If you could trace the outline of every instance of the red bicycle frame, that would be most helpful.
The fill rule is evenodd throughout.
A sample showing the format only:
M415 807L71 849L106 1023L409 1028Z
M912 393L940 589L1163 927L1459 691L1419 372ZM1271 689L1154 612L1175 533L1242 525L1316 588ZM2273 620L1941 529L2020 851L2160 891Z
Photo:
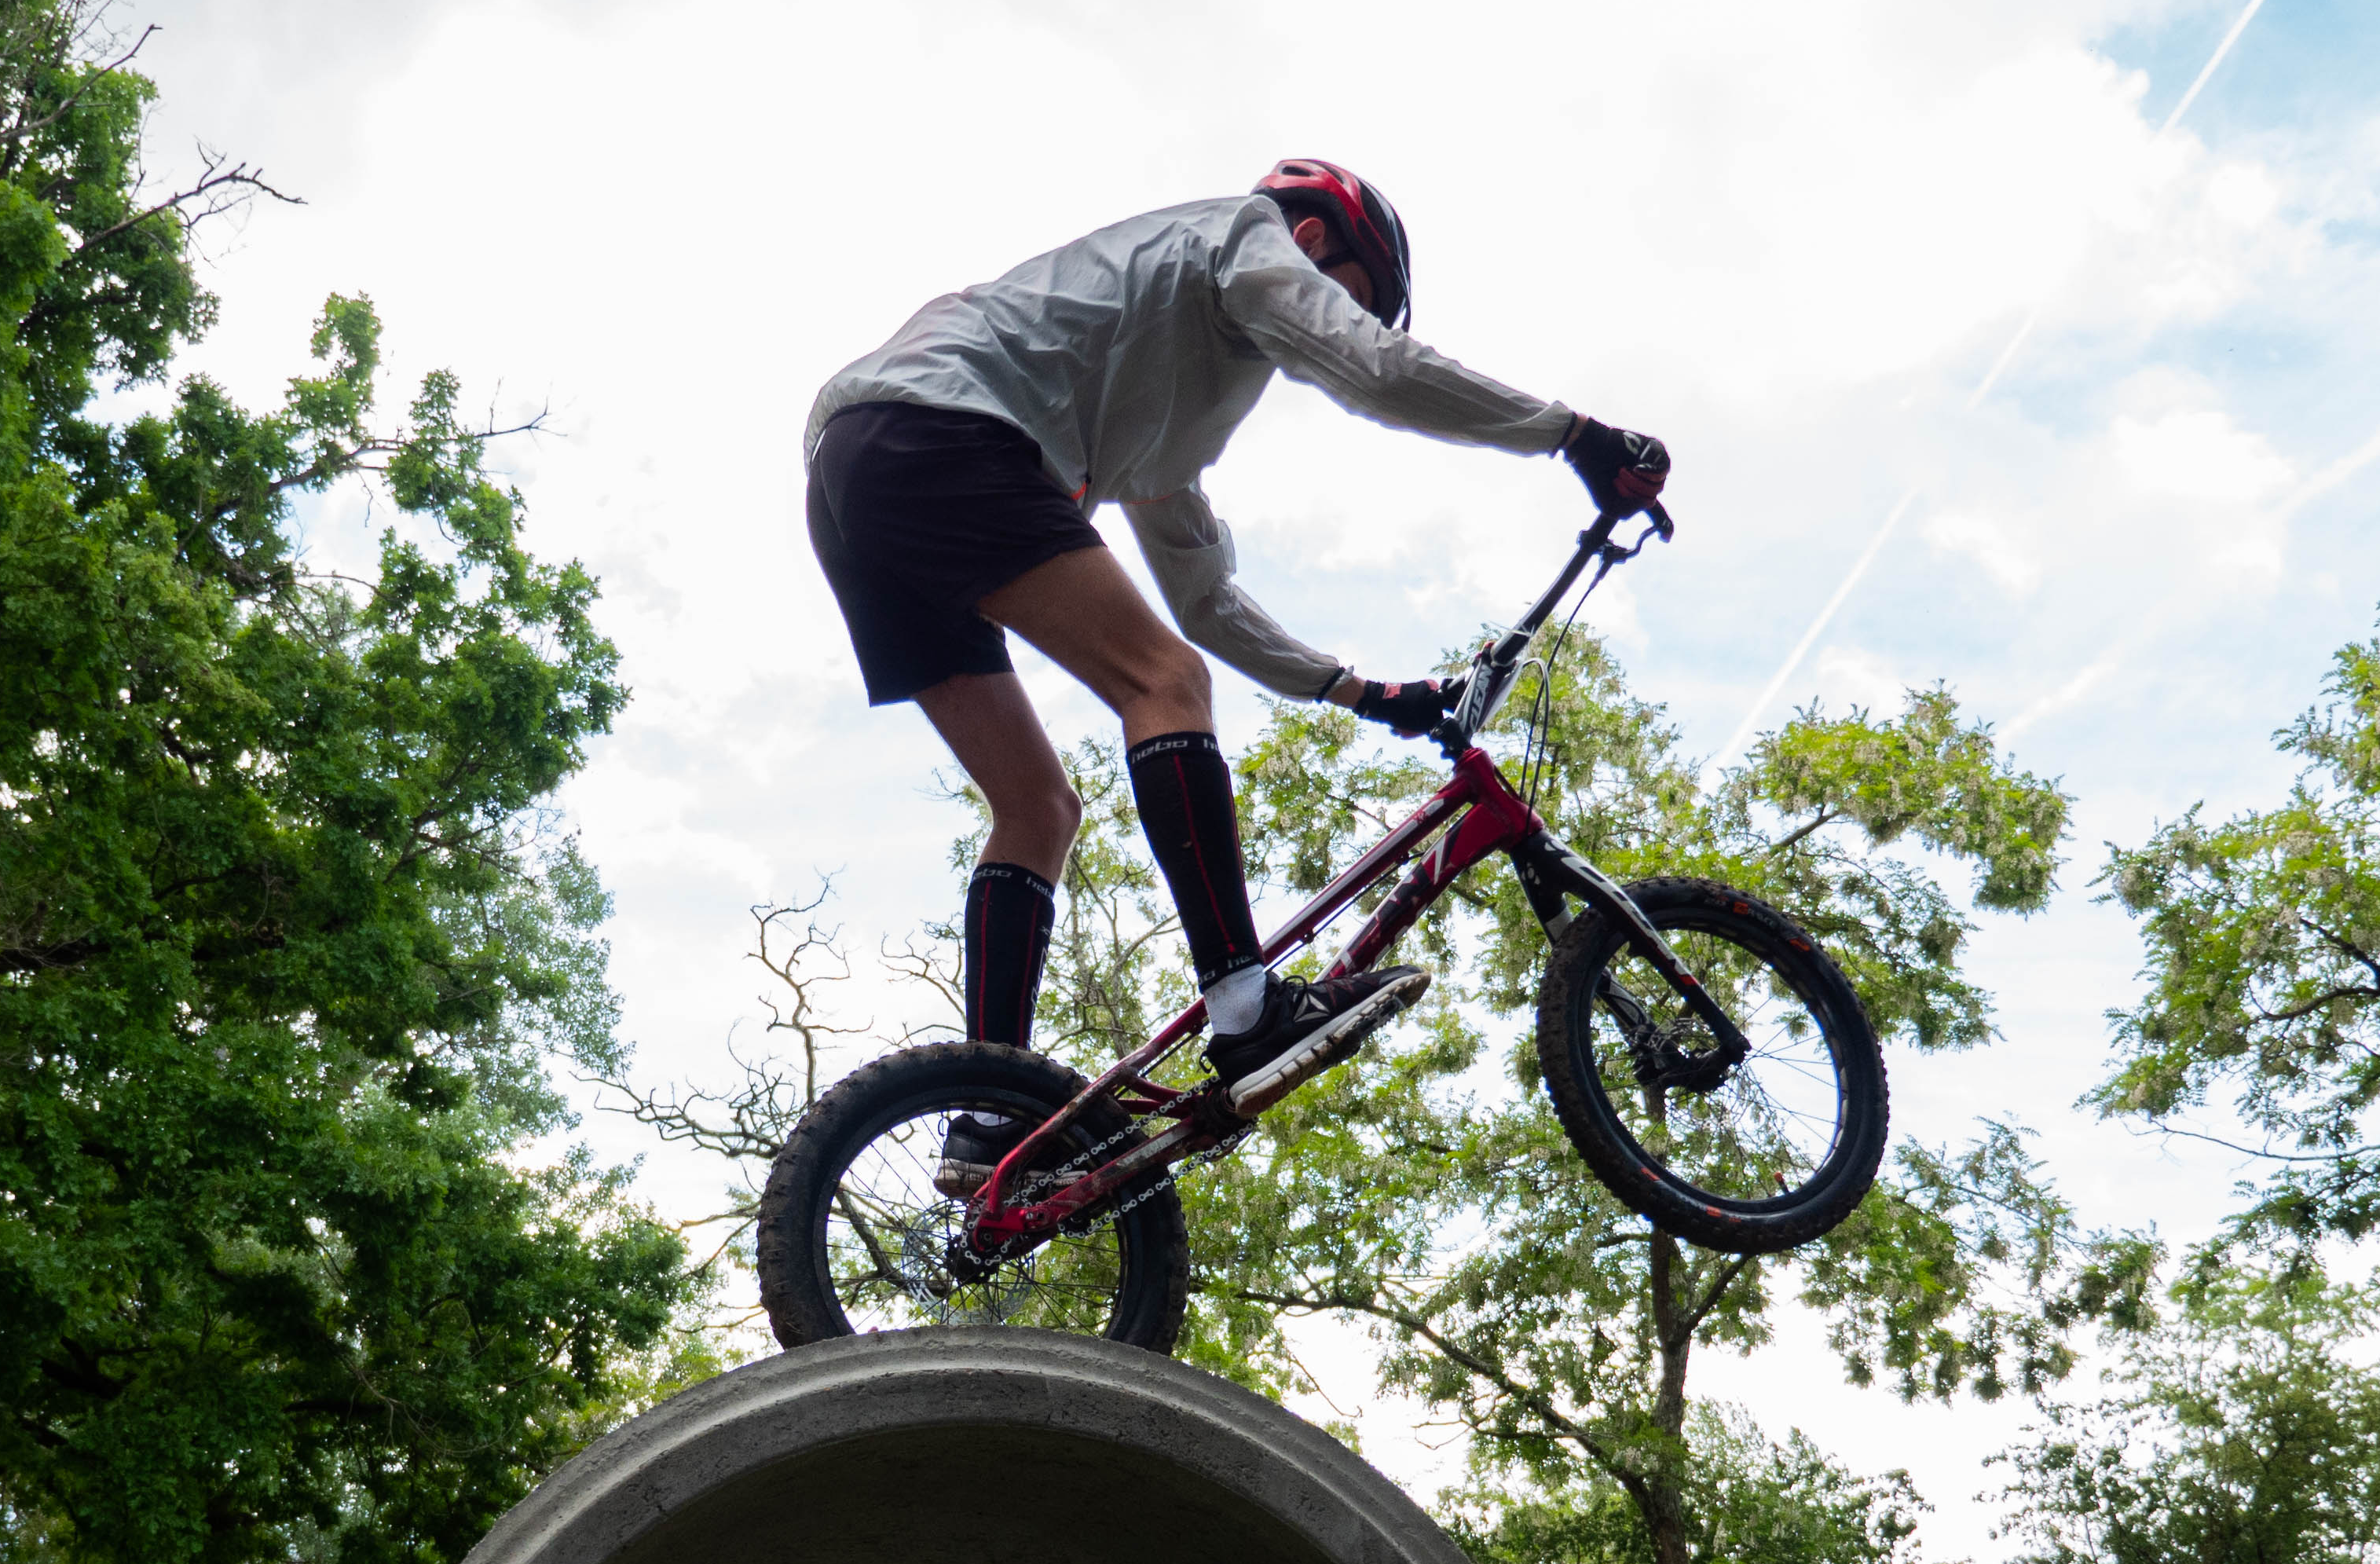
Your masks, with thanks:
M1147 1079L1145 1071L1197 1032L1204 1021L1203 999L1191 1004L1145 1044L1122 1058L1004 1158L980 1194L979 1243L995 1245L1019 1234L1044 1234L1151 1169L1205 1150L1242 1126L1212 1091L1176 1091ZM1262 945L1268 966L1306 944L1366 891L1406 863L1432 832L1445 827L1436 843L1365 922L1328 968L1331 976L1368 969L1454 880L1477 863L1546 834L1543 821L1512 787L1485 751L1474 746L1460 754L1449 782L1334 879ZM1176 1117L1172 1125L1037 1204L1004 1209L1000 1198L1014 1170L1027 1165L1037 1147L1075 1116L1086 1099L1112 1091L1128 1109Z
M1348 905L1412 859L1435 831L1439 838L1355 932L1327 970L1330 976L1369 969L1462 874L1499 852L1511 855L1525 893L1549 938L1559 936L1573 916L1568 900L1574 897L1628 927L1632 942L1739 1060L1745 1046L1741 1035L1620 886L1555 840L1485 751L1471 741L1517 681L1522 652L1590 561L1602 561L1588 592L1615 564L1633 556L1654 533L1669 536L1668 517L1655 506L1652 527L1629 550L1609 542L1617 517L1606 515L1580 537L1577 551L1555 582L1511 631L1476 655L1451 714L1432 734L1453 761L1453 775L1434 795L1331 881L1262 946L1268 966L1310 942ZM1184 1092L1149 1080L1146 1072L1198 1031L1206 1016L1198 1000L1144 1044L1120 1059L1002 1158L978 1195L968 1240L979 1255L996 1253L1016 1239L1043 1237L1151 1171L1209 1149L1246 1129L1217 1084ZM1005 1205L1004 1194L1046 1143L1099 1094L1110 1094L1135 1116L1171 1118L1174 1122L1043 1199L1019 1206Z

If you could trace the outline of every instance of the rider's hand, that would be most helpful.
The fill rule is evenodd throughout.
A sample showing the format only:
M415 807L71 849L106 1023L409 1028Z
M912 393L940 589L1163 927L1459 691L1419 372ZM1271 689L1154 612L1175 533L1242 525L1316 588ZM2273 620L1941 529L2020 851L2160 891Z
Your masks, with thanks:
M1436 725L1447 709L1439 681L1425 680L1389 684L1368 679L1351 709L1360 717L1384 723L1404 737L1418 736Z
M1607 426L1592 418L1580 417L1560 453L1578 473L1600 511L1623 515L1634 515L1659 495L1670 471L1671 461L1664 444L1655 437Z

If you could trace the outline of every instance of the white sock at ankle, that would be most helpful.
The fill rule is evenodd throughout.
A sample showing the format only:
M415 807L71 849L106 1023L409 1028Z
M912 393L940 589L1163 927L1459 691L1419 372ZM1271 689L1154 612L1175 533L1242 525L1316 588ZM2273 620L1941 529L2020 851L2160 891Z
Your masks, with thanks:
M1267 968L1260 965L1243 968L1227 976L1203 991L1211 1033L1241 1033L1252 1030L1260 1016L1266 992Z

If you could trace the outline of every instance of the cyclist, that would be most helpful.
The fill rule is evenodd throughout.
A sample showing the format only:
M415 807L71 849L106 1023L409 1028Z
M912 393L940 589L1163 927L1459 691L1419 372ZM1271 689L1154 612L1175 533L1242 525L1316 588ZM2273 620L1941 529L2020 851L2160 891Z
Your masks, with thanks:
M1443 710L1435 681L1370 681L1291 636L1235 585L1233 542L1198 483L1278 368L1382 424L1524 455L1561 453L1603 508L1635 508L1662 489L1670 460L1659 441L1611 428L1478 375L1406 334L1412 285L1406 229L1380 192L1343 168L1314 158L1282 161L1246 196L1193 202L1120 222L924 307L887 343L833 375L816 400L806 432L809 537L847 624L871 706L915 699L985 798L992 822L965 903L963 975L967 1037L1026 1048L1062 867L1079 824L1080 804L1010 661L1003 631L1014 630L1087 686L1123 720L1128 774L1151 849L1178 910L1210 1024L1207 1056L1239 1107L1268 1099L1346 1055L1384 1014L1418 998L1429 977L1410 965L1308 983L1265 968L1244 881L1230 770L1215 739L1203 649L1282 697L1330 700L1406 734L1430 728ZM949 1131L939 1182L953 1194L972 1190L1023 1134L1022 1125L962 1114ZM1181 635L1157 619L1087 518L1102 502L1121 504Z

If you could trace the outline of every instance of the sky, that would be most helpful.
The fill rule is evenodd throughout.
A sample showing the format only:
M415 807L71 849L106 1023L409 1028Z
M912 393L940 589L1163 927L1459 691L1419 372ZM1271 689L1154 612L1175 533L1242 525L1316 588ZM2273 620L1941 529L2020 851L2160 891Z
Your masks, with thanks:
M912 708L868 710L844 635L799 530L800 429L817 386L929 298L1132 212L1243 189L1281 156L1326 155L1379 182L1414 231L1416 334L1500 380L1670 442L1679 538L1615 577L1586 615L1697 756L1718 765L1801 706L1882 706L1937 680L2078 803L2058 899L2032 920L1981 915L1973 968L1998 997L2002 1042L1961 1058L1893 1057L1896 1133L1941 1142L1982 1114L2019 1116L2086 1222L2204 1236L2240 1169L2219 1152L2139 1137L2079 1110L2140 959L2129 924L2092 886L2104 855L2199 803L2217 814L2276 800L2293 773L2270 734L2317 697L2331 651L2372 632L2380 587L2380 267L2379 9L2350 0L2263 0L2209 73L2246 0L1427 5L979 0L668 6L617 0L149 0L122 7L161 91L150 141L160 181L190 168L199 141L250 162L305 205L263 204L205 239L222 323L184 360L253 405L276 399L327 293L367 293L385 321L392 409L425 370L451 367L503 422L546 407L551 433L499 454L528 502L530 547L593 568L636 699L563 800L616 899L612 970L645 1080L723 1080L728 1039L759 1037L747 908L836 879L832 915L860 952L953 907L953 814L931 782L946 758ZM1304 638L1377 677L1406 678L1535 594L1587 515L1566 470L1381 430L1286 382L1269 392L1208 484L1238 535L1243 585ZM1930 1557L2005 1558L1979 1459L2016 1437L2022 1406L1914 1409L1841 1385L1814 1321L1791 1317L1773 1350L1697 1364L1697 1389L1740 1400L1776 1434L1796 1423L1859 1470L1907 1465L1937 1509L1923 1531ZM1398 1403L1368 1401L1362 1342L1322 1330L1308 1355L1334 1402L1361 1411L1366 1450L1427 1497L1455 1459ZM721 1171L598 1112L580 1130L608 1158L645 1155L643 1190L672 1214L714 1201ZM304 512L310 557L328 569L365 565L386 511L341 491ZM1061 741L1109 730L1096 704L1027 653L1019 666ZM1220 671L1218 723L1239 745L1264 721L1257 690ZM861 970L851 1014L882 1024L911 1001Z

